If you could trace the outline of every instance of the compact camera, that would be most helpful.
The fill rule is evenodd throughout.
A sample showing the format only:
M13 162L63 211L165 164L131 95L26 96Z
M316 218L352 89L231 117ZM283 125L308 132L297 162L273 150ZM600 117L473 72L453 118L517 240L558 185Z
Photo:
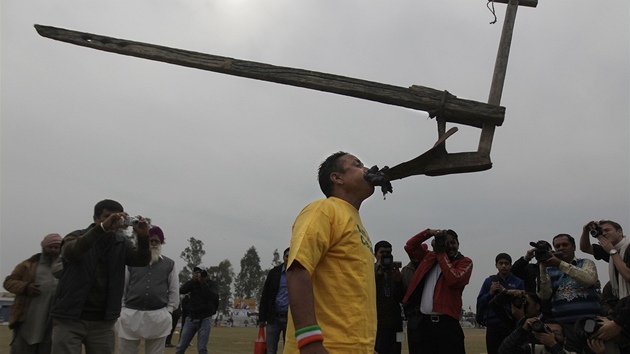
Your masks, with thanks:
M589 235L594 238L596 238L602 235L603 233L601 226L594 221L591 221L587 226L587 227L589 230Z
M134 226L138 224L139 223L139 219L136 217L128 216L126 217L122 217L122 224L125 226Z

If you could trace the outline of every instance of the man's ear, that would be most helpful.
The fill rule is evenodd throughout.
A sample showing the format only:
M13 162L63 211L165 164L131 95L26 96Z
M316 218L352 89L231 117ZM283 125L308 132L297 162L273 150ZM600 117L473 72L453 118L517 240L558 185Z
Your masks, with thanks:
M336 172L332 172L334 173L331 173L330 178L334 185L335 184L343 184L343 179L340 173Z

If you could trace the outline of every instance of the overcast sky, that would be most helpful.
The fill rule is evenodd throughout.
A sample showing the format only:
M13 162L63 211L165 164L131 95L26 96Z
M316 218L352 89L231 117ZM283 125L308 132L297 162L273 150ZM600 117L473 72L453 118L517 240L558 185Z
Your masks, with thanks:
M253 61L336 74L400 86L422 85L480 102L487 101L506 5L496 3L497 24L484 1L458 0L432 1L313 0L125 1L10 1L1 2L1 275L6 277L16 264L40 250L39 243L47 233L65 234L91 224L94 204L107 197L119 201L129 213L148 216L165 231L164 253L184 265L179 256L191 236L204 241L204 263L210 266L228 258L238 273L241 259L249 246L256 246L264 268L269 268L275 248L281 252L289 244L292 223L305 204L322 197L316 179L316 168L325 157L341 149L355 154L367 165L392 166L415 157L430 148L437 138L437 125L426 113L327 93L192 69L89 49L40 37L32 25L41 24ZM452 228L460 234L461 252L474 260L473 276L464 293L464 308L473 307L484 278L495 272L494 256L507 251L516 259L530 247L527 243L566 232L578 238L584 223L609 217L630 230L629 101L629 5L624 1L541 0L538 8L520 7L518 11L502 102L506 109L505 123L496 129L492 152L493 169L483 172L436 177L416 176L393 182L394 191L385 201L377 191L359 210L373 243L386 238L394 245L394 258L407 262L403 247L407 239L425 228ZM459 125L460 131L448 140L448 152L476 151L480 130ZM605 263L597 262L601 280L608 281Z

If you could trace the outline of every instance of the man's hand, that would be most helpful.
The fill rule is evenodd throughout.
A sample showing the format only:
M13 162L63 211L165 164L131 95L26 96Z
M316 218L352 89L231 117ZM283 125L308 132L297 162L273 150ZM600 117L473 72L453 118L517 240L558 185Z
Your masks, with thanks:
M591 338L586 340L590 349L596 354L604 354L605 352L605 343L603 340Z
M613 249L614 249L614 246L611 241L606 238L602 236L598 236L597 238L601 247L608 253Z
M605 317L598 317L598 321L602 326L595 334L594 332L593 338L599 339L604 341L612 339L617 336L621 332L623 328L617 324L613 321Z
M140 216L137 216L138 222L137 224L133 226L133 230L136 232L139 237L149 237L149 226L147 221L144 217Z
M300 350L300 354L328 354L328 351L324 348L323 343L324 342L313 342L303 346Z
M29 283L26 290L27 292L27 296L30 297L36 297L40 295L41 293L41 289L38 287L40 286L39 284Z
M502 292L504 289L504 287L497 281L493 281L489 292L492 295Z
M540 264L545 267L559 267L559 266L562 261L562 260L554 256L552 256L552 257L545 261L541 261Z
M402 279L402 275L399 268L398 267L394 267L391 274L392 278L395 282L400 282Z
M535 256L535 252L536 248L532 248L532 249L527 250L525 255L524 257L527 261L531 261Z
M542 344L546 347L550 348L557 344L557 342L554 333L550 332L541 333L537 332L532 332L533 336Z
M114 232L120 228L121 228L124 216L125 217L127 217L127 213L123 212L118 212L120 213L113 213L108 216L101 224L101 225L106 232Z
M531 324L534 322L540 321L538 317L532 317L527 319L526 319L522 327L523 329L529 332L531 332Z

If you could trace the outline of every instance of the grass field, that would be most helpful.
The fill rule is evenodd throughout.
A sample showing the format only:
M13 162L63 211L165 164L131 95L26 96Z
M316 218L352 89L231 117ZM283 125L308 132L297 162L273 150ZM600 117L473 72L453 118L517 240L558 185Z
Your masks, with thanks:
M254 342L258 333L258 327L212 327L208 349L210 354L250 354L253 352ZM485 347L485 329L465 328L464 331L466 338L466 352L469 354L482 354L486 352ZM8 353L11 336L11 332L7 326L0 326L0 353ZM189 347L187 352L193 354L198 352L195 347ZM169 354L175 352L175 347L171 348L166 348L165 353ZM403 343L403 353L408 353L406 343ZM174 344L178 339L177 333L172 340ZM196 344L196 337L191 344ZM282 348L281 342L279 347ZM141 353L144 353L142 349Z

